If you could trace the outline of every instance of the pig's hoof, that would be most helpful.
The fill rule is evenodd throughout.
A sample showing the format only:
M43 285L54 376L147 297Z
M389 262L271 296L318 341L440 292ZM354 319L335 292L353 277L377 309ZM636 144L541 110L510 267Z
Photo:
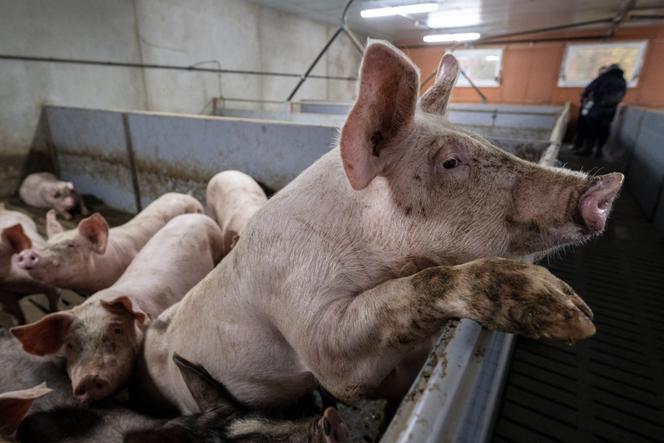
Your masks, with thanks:
M568 284L556 277L543 267L533 265L529 270L529 284L525 289L523 302L519 302L518 297L510 310L511 316L516 322L516 332L534 338L548 338L573 342L579 341L590 337L595 334L596 330L592 320L593 314L590 309Z
M325 410L323 416L320 421L323 431L325 443L346 443L350 442L349 429L335 408L330 407Z

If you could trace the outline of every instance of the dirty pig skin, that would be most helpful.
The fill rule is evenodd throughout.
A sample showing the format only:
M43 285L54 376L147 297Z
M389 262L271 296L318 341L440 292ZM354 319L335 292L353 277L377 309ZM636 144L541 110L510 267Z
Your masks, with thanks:
M459 66L452 54L443 56L435 84L418 103L419 73L405 55L387 43L373 42L366 50L361 67L358 96L343 127L338 145L267 202L252 219L231 253L174 308L163 313L147 330L141 374L162 396L185 413L199 410L169 355L176 353L203 366L241 402L258 407L290 403L319 384L341 400L350 401L381 391L382 386L421 343L437 333L449 318L470 318L489 328L536 338L545 337L561 340L581 340L595 334L591 311L569 286L541 267L517 262L516 257L584 241L602 232L611 207L624 179L617 173L593 177L577 172L529 163L499 149L481 137L452 126L443 118Z

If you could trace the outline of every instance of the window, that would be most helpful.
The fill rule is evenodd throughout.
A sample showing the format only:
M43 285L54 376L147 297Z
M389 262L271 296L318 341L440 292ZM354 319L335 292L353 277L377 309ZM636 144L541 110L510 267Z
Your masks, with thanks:
M638 78L647 46L647 41L634 42L611 43L601 44L571 44L567 46L558 83L562 87L584 87L596 77L600 68L617 62L624 71L628 87L635 87L638 82Z
M479 49L457 50L453 52L459 63L461 68L477 86L484 87L497 87L500 83L500 74L502 62L503 49ZM471 85L464 76L460 75L456 85L462 87L467 87Z

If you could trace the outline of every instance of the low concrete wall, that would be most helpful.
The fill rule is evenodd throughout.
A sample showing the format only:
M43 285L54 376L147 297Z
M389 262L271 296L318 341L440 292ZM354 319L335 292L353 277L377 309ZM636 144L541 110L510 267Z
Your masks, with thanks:
M92 194L105 200L108 205L128 211L137 211L131 177L129 147L133 153L140 201L143 207L162 194L169 191L192 192L200 199L204 199L206 184L213 175L222 170L233 169L244 171L269 188L279 190L332 147L339 131L336 127L230 118L207 117L143 112L128 112L49 106L47 112L50 131L60 174L66 179L74 181L81 192Z

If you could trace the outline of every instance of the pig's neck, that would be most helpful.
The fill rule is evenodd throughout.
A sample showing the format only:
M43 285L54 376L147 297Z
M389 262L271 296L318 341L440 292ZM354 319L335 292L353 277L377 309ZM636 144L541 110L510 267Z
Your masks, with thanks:
M311 260L328 263L334 261L337 272L330 274L330 278L341 281L352 279L355 289L367 289L389 279L410 275L424 268L453 261L452 257L431 253L421 253L427 249L420 244L413 244L411 231L417 228L396 204L388 188L388 181L378 176L365 190L357 191L352 189L345 175L337 148L321 159L285 190L280 199L293 208L305 208L303 212L287 211L300 225L299 229L312 230L318 243L303 250L301 254L312 254ZM286 200L305 200L292 203ZM310 195L301 195L303 190Z

